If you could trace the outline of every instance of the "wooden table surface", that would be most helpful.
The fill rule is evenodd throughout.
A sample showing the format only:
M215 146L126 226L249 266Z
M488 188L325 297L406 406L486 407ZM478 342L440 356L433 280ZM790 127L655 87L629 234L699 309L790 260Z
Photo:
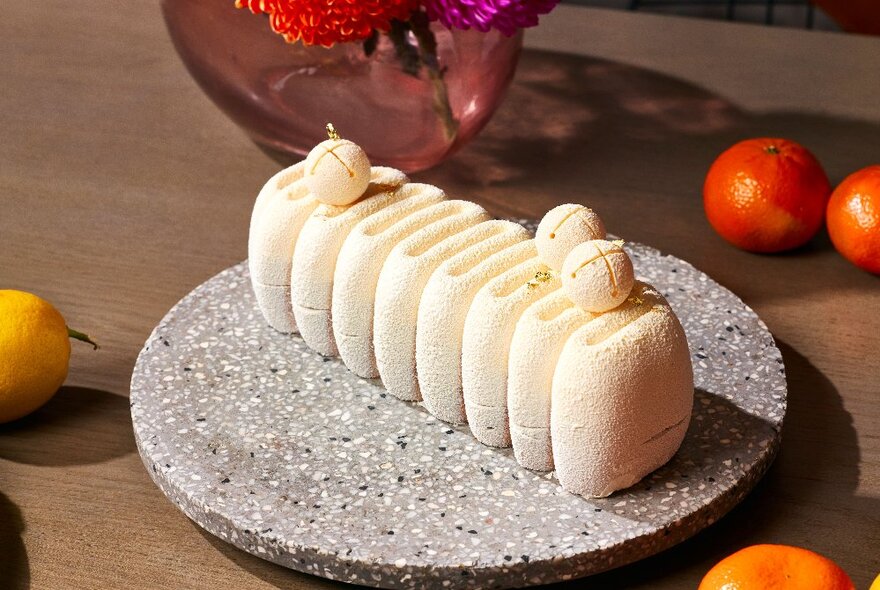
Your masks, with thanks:
M613 232L687 259L741 296L767 322L783 353L789 378L789 408L780 455L759 487L731 514L695 538L653 558L593 578L591 588L695 588L702 574L718 559L749 543L774 542L806 546L838 561L864 590L880 568L880 281L838 257L824 234L797 252L775 256L755 256L731 248L710 230L701 208L701 184L708 165L723 148L744 136L783 135L806 144L820 157L833 183L860 167L880 161L880 39L562 7L527 37L528 47L506 103L483 134L456 157L417 178L483 204L497 214L538 217L558 202L584 202L597 209ZM185 518L151 483L135 449L127 399L129 378L141 344L166 311L197 284L245 257L249 211L257 189L278 167L201 95L172 50L155 3L6 2L0 26L0 287L33 291L56 303L72 325L89 332L103 344L100 352L75 344L68 386L31 418L0 428L0 588L330 588L338 585L271 565L210 537Z

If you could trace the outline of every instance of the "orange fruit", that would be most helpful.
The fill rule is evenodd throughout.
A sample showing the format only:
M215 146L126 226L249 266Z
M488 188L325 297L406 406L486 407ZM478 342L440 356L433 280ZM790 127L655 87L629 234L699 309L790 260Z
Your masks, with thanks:
M69 338L86 341L97 347L86 335L68 328L60 312L48 302L33 294L16 290L0 290L0 424L20 418L34 411L48 401L62 385L67 375L71 349Z
M880 165L871 165L850 175L835 189L827 205L827 225L830 237L836 249L846 258L854 264L871 273L880 274Z
M855 590L853 583L845 572L832 561L814 552L797 547L781 545L762 544L747 547L727 557L713 567L702 580L698 590Z
M704 185L704 208L709 221L716 232L733 245L749 251L767 253L792 249L809 241L820 230L831 188L826 174L817 160L807 149L790 140L775 138L757 138L739 142L722 153L710 167Z

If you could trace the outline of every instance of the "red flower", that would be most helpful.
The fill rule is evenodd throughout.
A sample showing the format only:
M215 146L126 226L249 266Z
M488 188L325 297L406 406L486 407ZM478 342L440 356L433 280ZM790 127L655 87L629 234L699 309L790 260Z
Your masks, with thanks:
M306 45L318 44L329 47L336 43L363 40L371 36L374 30L389 31L392 19L407 20L418 5L419 0L236 0L237 8L247 7L255 14L265 13L269 16L272 29L283 36L289 42L301 41Z

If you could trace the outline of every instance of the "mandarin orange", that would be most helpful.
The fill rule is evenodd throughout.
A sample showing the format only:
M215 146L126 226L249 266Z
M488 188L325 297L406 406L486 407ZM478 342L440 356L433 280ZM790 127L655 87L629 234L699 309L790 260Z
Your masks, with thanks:
M831 189L827 176L816 158L806 149L793 141L777 138L757 138L739 142L722 153L710 167L704 185L704 208L710 224L725 239L736 246L749 251L766 253L783 251L803 245L815 235L822 225L826 206Z
M702 580L698 590L855 590L853 583L845 572L832 561L816 553L802 548L782 545L763 544L747 547L727 557L713 567Z
M871 273L880 274L880 165L871 165L850 175L835 189L827 205L827 227L834 246L842 255L854 264Z

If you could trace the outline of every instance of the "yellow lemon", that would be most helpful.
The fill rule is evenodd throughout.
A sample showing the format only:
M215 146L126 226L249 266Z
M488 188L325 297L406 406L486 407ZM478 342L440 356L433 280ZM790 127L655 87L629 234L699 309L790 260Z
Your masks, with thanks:
M67 375L70 355L70 337L86 341L97 347L86 335L68 329L62 315L48 302L33 294L14 290L0 290L0 423L8 422L22 417L34 411L48 401L62 385Z
M878 574L871 586L869 590L880 590L880 574Z

